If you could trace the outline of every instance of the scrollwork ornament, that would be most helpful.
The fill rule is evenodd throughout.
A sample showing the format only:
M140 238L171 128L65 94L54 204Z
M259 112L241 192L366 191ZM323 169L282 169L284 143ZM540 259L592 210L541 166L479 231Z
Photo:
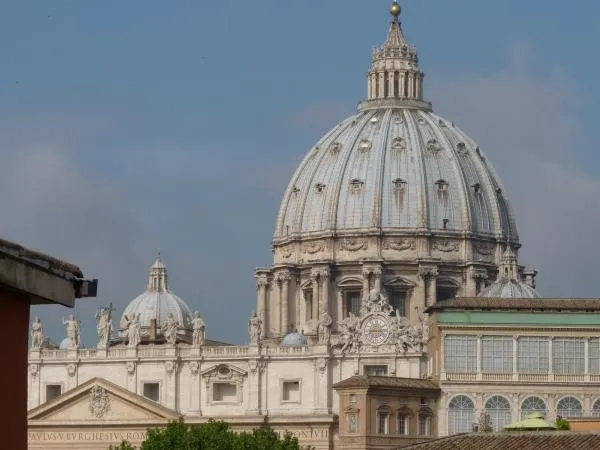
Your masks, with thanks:
M438 239L440 240L434 240L432 243L432 247L436 250L437 250L448 253L451 252L455 252L459 250L459 243L455 241Z
M166 361L164 364L166 372L170 375L174 374L177 370L178 369L178 365L177 361Z
M306 255L306 253L311 254L315 254L324 251L325 248L323 243L319 242L315 242L317 243L308 243L304 244L303 249L303 251Z
M30 364L29 367L29 371L31 375L31 376L35 378L39 373L39 364Z
M326 358L319 358L315 360L314 359L314 364L315 368L317 368L320 373L323 374L325 373L328 365L328 362Z
M253 360L249 361L249 368L251 375L255 375L259 374L263 372L266 366L266 361L262 360Z
M197 375L199 371L200 365L198 361L191 361L189 365L190 371L192 375Z
M136 371L136 364L134 361L130 361L126 363L126 365L127 373L130 375L134 375Z

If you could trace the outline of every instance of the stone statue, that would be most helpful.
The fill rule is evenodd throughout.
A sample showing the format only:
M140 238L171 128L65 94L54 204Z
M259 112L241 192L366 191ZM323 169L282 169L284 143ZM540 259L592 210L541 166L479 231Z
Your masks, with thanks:
M70 349L76 349L80 348L80 330L79 321L75 319L71 313L66 320L62 318L63 325L66 325L67 337L69 342L67 347Z
M354 353L358 352L360 343L359 338L360 319L351 312L350 312L348 317L341 322L340 321L341 339L340 343L342 344L341 352L343 353L347 352Z
M39 317L35 317L31 329L31 349L40 349L43 342L43 325L41 320Z
M177 332L181 325L175 318L172 313L168 313L167 319L165 321L162 327L164 337L167 342L174 345L176 342L177 336Z
M126 324L128 340L128 347L136 348L140 344L141 340L140 331L141 333L141 328L140 313L136 316L134 315L130 320L126 315L125 318L128 324Z
M396 316L392 318L392 334L395 344L397 352L406 352L410 349L421 351L423 346L423 334L421 326L416 327L405 317L401 316L400 312L396 309Z
M105 349L108 347L110 338L112 333L112 320L111 316L112 308L112 304L107 307L103 307L96 313L98 340L97 349Z
M257 346L260 342L262 330L262 319L253 311L250 317L248 325L249 336L250 338L250 343Z
M332 317L326 312L323 312L318 324L318 329L319 343L326 344L330 343L331 332L331 328L333 321Z
M196 311L192 320L193 334L193 345L198 345L200 346L205 344L206 334L206 327L205 323L203 319L200 315L198 311Z
M425 345L429 342L430 338L430 334L429 314L425 313L423 315L419 314L419 318L421 325L422 342L424 346Z

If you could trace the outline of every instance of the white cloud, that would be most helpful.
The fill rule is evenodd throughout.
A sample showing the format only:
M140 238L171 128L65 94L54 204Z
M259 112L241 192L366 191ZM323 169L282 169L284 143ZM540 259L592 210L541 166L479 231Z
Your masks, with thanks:
M548 296L600 296L600 284L596 272L595 255L600 253L600 242L595 235L600 223L600 177L576 165L578 149L588 144L586 134L578 125L578 107L581 103L578 92L573 89L571 78L560 69L544 67L539 71L530 45L520 42L510 49L505 67L497 72L483 75L466 73L435 79L430 89L436 110L451 119L478 142L498 171L509 193L516 215L522 244L521 263L537 267L540 272L538 287L541 293Z

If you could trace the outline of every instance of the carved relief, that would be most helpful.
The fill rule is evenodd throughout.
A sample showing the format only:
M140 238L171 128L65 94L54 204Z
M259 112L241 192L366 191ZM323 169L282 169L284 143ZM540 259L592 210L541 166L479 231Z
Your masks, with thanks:
M178 368L178 362L173 360L174 361L165 361L164 365L166 372L170 375L171 375L176 372L177 372Z
M350 182L350 193L353 194L359 194L362 190L364 183L362 180L356 179L352 179Z
M249 363L249 368L252 375L256 375L258 373L262 373L266 367L266 361L262 360L250 360Z
M110 398L108 394L104 388L96 385L91 388L90 392L89 401L89 409L93 416L99 419L103 417L110 409Z
M430 139L427 143L427 150L431 152L438 152L443 149L442 148L439 142L435 139Z
M36 378L39 372L39 364L30 364L29 367L29 371L32 377Z
M463 142L459 142L457 145L457 152L461 155L467 155L468 153L468 151L465 143Z
M438 240L433 240L432 245L433 249L448 253L451 252L455 252L459 250L459 242L445 239L436 239Z
M368 244L367 240L363 239L352 239L343 239L339 242L339 246L340 250L355 252L353 251L365 250L368 248Z
M75 364L68 364L66 370L67 368L67 374L72 377L75 376L75 375L77 371L77 365Z
M479 242L481 243L476 243L474 244L474 248L477 253L481 255L488 256L493 254L495 250L495 246L493 243L487 242Z
M394 250L398 251L413 250L416 248L416 242L411 239L404 239L401 238L397 239L385 239L383 246L385 250Z
M281 283L288 283L291 279L291 275L289 271L285 270L286 271L279 272L276 276L276 280Z
M321 374L325 373L327 368L328 362L326 358L319 358L313 361L314 366L318 369Z
M315 190L317 194L320 194L324 192L326 185L322 183L317 183L315 186Z
M132 361L130 361L126 363L126 369L128 374L130 375L134 375L136 371L136 363Z
M191 361L189 365L190 371L192 375L197 375L197 374L199 370L200 364L198 361Z
M288 259L292 256L292 252L290 248L290 247L287 246L281 249L281 255L283 259Z
M310 243L305 243L303 246L303 253L314 254L321 252L325 250L324 244L321 242L308 242Z

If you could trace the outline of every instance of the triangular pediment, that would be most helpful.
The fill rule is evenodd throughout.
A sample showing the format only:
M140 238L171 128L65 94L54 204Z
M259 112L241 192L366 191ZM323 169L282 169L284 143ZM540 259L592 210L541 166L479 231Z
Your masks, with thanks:
M120 421L118 422L169 420L176 420L180 417L177 412L164 407L144 397L140 396L112 383L100 378L94 378L52 400L33 409L28 412L28 421L58 423L67 422L72 423L83 422L88 423L92 421L97 422L105 421L109 422Z

